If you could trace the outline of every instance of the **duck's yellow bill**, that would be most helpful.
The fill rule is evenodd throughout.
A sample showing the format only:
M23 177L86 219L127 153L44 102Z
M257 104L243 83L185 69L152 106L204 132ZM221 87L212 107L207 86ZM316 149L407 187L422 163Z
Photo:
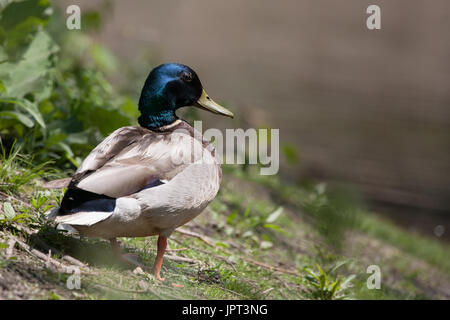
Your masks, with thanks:
M216 114L219 114L233 118L234 118L234 114L230 111L217 103L211 99L208 95L204 89L201 96L197 101L195 105L200 108L207 110Z

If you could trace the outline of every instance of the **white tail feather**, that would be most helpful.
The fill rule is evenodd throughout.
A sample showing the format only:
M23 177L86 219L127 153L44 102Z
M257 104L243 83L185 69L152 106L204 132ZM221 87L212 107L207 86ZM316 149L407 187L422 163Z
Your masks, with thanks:
M55 219L56 222L71 225L77 225L90 226L95 224L106 219L114 213L112 212L90 211L88 212L80 212L68 215L58 216Z
M57 230L62 230L67 231L68 234L77 234L78 232L77 230L70 225L66 224L58 224L57 226Z

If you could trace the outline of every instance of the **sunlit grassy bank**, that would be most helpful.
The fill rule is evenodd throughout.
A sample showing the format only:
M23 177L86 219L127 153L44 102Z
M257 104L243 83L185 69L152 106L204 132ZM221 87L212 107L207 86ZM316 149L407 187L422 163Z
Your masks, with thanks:
M122 72L112 55L85 32L69 32L57 27L62 23L58 11L51 12L49 2L26 0L2 5L0 21L0 129L2 148L0 155L0 298L19 299L92 299L96 298L155 299L353 299L363 298L386 299L450 298L450 250L447 245L401 229L366 211L349 191L332 189L325 183L292 185L275 176L261 176L257 167L225 166L220 193L202 215L172 235L162 272L166 282L155 281L146 268L134 269L117 263L107 241L80 237L57 229L43 218L43 214L61 201L63 191L43 189L43 181L70 176L85 156L108 134L119 127L136 123L137 103L107 81L109 73ZM155 256L156 238L124 238L121 243L125 251L138 254L143 265L151 266ZM381 289L369 289L367 268L372 265L379 266ZM94 12L86 12L86 21L94 27L101 17ZM295 160L295 150L284 148L286 158ZM72 277L74 270L80 270L79 287Z

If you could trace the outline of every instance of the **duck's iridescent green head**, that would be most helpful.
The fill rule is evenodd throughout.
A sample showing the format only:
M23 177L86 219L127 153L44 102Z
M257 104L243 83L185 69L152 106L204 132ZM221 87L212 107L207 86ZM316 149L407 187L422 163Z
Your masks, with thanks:
M177 119L175 112L177 109L185 106L196 106L218 114L233 117L232 113L212 100L205 92L197 75L192 69L185 65L174 63L170 63L160 65L152 70L146 80L140 96L139 104L139 108L141 115L138 120L140 125L147 128L156 128L170 124Z

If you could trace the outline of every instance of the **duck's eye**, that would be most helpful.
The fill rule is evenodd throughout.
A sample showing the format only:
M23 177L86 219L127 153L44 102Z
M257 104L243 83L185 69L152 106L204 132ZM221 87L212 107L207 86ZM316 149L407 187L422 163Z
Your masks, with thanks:
M191 82L193 78L192 73L188 72L183 72L181 75L181 79L186 82Z

